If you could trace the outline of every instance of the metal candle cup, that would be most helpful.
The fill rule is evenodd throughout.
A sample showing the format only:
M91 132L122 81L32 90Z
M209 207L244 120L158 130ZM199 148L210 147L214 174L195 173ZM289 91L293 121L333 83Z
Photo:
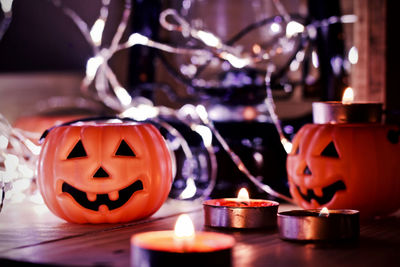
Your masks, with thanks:
M174 240L173 235L173 231L156 231L138 234L131 237L131 266L147 266L151 267L158 266L205 266L209 265L216 266L231 266L231 261L232 248L234 244L234 239L230 236L224 234L209 232L202 232L196 233L194 240L186 246L179 246Z
M285 240L298 241L303 241L307 242L312 241L327 241L350 240L358 238L360 229L359 224L359 211L346 209L340 210L329 210L329 215L320 215L320 209L313 209L311 210L296 210L281 212L278 215L278 225L280 237Z
M382 103L344 103L337 101L329 101L327 102L316 102L312 103L313 120L315 124L336 123L380 123L382 115Z
M252 199L245 201L234 198L226 198L222 199L218 199L208 200L203 203L205 220L205 225L213 227L233 228L242 229L271 228L276 226L277 213L279 205L279 202L257 199Z
M142 266L154 267L160 266L231 266L232 248L235 243L234 238L225 234L210 232L195 232L193 224L189 217L184 214L178 218L174 231L156 231L141 233L132 236L130 241L131 245L131 267Z

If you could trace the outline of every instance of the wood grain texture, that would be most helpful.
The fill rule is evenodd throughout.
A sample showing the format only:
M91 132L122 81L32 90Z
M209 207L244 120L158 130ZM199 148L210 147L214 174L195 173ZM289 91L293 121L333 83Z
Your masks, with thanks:
M354 12L357 16L357 21L354 25L354 44L358 50L358 63L352 67L352 87L356 89L355 101L372 101L383 102L386 88L386 4L387 0L380 1L368 0L354 0Z
M218 231L234 236L237 242L233 252L234 267L257 266L339 266L393 266L399 264L400 240L400 217L393 217L362 223L360 241L349 243L295 243L281 240L276 229L261 231L257 230L247 231L221 230L203 227L203 213L200 203L174 201L166 203L161 210L149 219L128 224L84 225L65 223L49 214L39 216L28 212L30 205L18 206L0 215L0 265L6 266L16 263L8 260L23 262L69 266L130 266L130 238L133 234L148 231L173 229L178 214L185 212L189 213L197 230ZM29 215L25 215L24 220L14 221L16 214L21 216L21 212ZM280 211L296 208L288 205L281 205Z
M44 206L39 206L32 203L14 204L6 204L3 210L0 214L0 258L3 251L11 250L15 248L21 248L39 245L43 243L50 243L65 239L78 238L85 235L96 234L100 232L105 231L135 226L135 225L157 220L184 212L189 212L200 208L200 204L172 200L168 200L151 218L124 224L99 224L95 225L89 224L77 224L69 223L55 216Z

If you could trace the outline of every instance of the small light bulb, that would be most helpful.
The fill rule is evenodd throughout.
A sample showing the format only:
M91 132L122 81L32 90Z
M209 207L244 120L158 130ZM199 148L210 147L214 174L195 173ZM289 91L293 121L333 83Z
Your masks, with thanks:
M127 45L129 46L133 46L138 44L143 45L144 45L148 44L149 40L147 37L138 33L134 33L132 34L131 34L128 40Z
M92 27L91 31L90 29L90 34L91 38L96 46L99 46L101 43L102 36L105 25L105 23L104 19L97 19Z
M290 38L299 33L301 33L303 32L305 28L304 25L301 24L295 21L291 21L287 24L286 29L286 37L289 38Z
M356 64L358 61L358 51L356 47L354 46L352 46L349 51L348 55L348 59L351 64Z
M220 39L213 34L212 33L200 30L196 33L196 34L199 39L207 45L211 47L217 47L217 48L221 46L221 42Z
M189 177L186 182L186 187L182 192L179 197L181 198L179 199L189 199L196 195L197 189L197 188L193 179L193 178Z
M279 33L281 30L281 25L275 22L271 24L270 28L273 33Z
M132 98L126 90L125 88L118 86L117 85L114 89L115 94L122 104L122 105L127 106L131 104L132 100Z
M4 13L7 13L11 11L13 0L0 0L1 6Z
M97 71L101 64L103 64L104 60L104 59L102 56L98 55L96 56L91 58L87 61L86 70L86 76L87 76L89 80L93 80L97 72Z
M6 136L2 135L0 135L0 148L1 150L5 150L7 148L8 144L8 140Z

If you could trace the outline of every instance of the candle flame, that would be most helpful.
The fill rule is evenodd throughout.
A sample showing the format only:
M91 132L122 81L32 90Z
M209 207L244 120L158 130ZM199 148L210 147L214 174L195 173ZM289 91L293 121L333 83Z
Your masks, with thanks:
M319 214L319 216L324 217L328 217L329 215L329 210L325 207L323 208L322 208Z
M353 102L354 98L354 92L352 88L351 87L347 87L344 92L343 95L342 100L342 104L351 104Z
M183 214L178 217L178 218L175 225L174 232L174 236L176 239L189 240L194 238L195 234L194 226L191 219L190 218L187 214Z
M247 192L246 188L241 188L238 193L238 194L237 198L242 201L248 201L250 200L248 190Z

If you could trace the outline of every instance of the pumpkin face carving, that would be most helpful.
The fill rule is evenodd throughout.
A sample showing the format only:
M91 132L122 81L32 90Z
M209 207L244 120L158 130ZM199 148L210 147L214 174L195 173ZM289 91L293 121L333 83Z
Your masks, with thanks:
M398 176L400 172L400 165L397 161L400 157L400 143L392 142L387 138L390 132L397 131L396 127L378 124L307 124L299 131L294 139L292 152L288 156L287 167L290 191L297 204L307 209L326 207L336 209L344 209L348 208L360 210L360 215L364 218L387 214L400 208L400 200L397 196L400 192L400 180Z
M125 222L135 220L149 216L159 209L167 197L172 183L172 175L170 155L163 138L156 128L149 124L87 124L63 126L57 127L51 130L44 141L38 164L38 184L45 202L51 211L67 221L79 223L106 223Z

